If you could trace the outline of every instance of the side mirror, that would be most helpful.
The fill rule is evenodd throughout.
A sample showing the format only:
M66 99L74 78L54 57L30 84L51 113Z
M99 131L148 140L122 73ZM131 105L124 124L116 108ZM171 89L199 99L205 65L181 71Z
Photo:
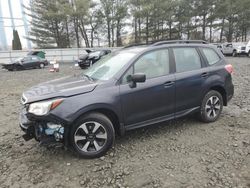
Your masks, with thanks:
M130 75L127 77L127 81L130 83L130 87L133 88L137 87L136 86L136 83L142 83L146 81L146 75L142 73L135 73L137 74Z

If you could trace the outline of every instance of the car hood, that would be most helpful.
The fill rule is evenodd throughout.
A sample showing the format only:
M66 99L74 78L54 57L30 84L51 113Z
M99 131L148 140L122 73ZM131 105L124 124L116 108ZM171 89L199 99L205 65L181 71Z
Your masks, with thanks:
M47 82L38 85L31 88L23 93L22 100L23 103L32 103L32 102L44 100L52 98L63 97L67 97L81 94L93 91L98 84L84 77L80 76L72 76L70 77L65 77Z
M3 65L7 65L20 64L20 61L13 61L9 62L3 63Z

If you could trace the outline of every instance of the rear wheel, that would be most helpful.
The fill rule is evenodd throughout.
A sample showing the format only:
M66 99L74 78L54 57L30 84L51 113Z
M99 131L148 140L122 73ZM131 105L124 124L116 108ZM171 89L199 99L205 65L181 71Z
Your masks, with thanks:
M250 57L250 51L247 53L248 57Z
M200 117L200 119L204 122L208 123L216 121L220 116L223 108L223 100L222 95L218 92L214 90L210 90L205 96L202 102L201 108L199 113Z
M42 62L39 66L40 69L43 69L45 66L44 62L43 64Z
M69 136L70 143L73 149L80 157L87 158L95 158L103 156L112 146L115 139L115 132L113 126L111 122L105 115L98 113L91 113L86 115L81 118L73 125Z

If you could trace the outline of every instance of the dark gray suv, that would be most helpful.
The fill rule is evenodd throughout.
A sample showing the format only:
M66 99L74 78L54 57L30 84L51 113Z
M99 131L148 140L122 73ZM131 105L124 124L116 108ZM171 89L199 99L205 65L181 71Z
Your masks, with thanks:
M234 88L231 75L232 71L232 65L227 64L222 54L213 46L201 41L163 41L147 45L138 45L127 47L112 53L99 61L80 75L58 79L35 86L23 93L22 100L23 106L20 118L21 129L26 133L23 137L27 140L34 138L42 143L49 143L57 141L74 150L79 156L87 158L101 157L111 148L115 138L115 133L123 135L126 131L145 126L184 116L194 112L202 121L207 123L216 121L219 117L223 108L233 96Z

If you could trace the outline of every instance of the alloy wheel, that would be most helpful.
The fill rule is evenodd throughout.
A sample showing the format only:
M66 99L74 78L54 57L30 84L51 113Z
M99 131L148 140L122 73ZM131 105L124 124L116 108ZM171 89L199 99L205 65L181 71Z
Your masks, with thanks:
M210 97L207 101L205 108L205 110L207 117L211 118L215 118L219 115L221 108L221 103L220 99L216 96L211 96L213 97Z
M103 125L100 124L100 123L93 121L89 122L86 122L79 126L75 132L74 137L74 141L76 145L81 151L86 152L97 152L101 150L105 145L107 141L107 132Z

